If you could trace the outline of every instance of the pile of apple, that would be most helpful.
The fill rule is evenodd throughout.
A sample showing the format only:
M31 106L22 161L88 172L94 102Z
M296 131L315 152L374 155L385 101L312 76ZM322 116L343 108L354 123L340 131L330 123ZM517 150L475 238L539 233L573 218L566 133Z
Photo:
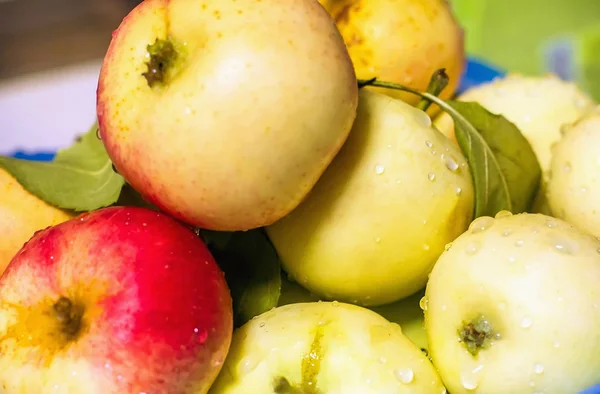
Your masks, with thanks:
M535 393L575 394L600 382L600 111L594 101L574 85L552 76L511 75L471 89L453 100L464 66L463 33L445 0L147 0L131 11L114 33L100 72L97 94L97 126L48 164L0 157L0 394L258 394ZM235 271L245 284L239 292ZM272 272L254 276L245 272Z

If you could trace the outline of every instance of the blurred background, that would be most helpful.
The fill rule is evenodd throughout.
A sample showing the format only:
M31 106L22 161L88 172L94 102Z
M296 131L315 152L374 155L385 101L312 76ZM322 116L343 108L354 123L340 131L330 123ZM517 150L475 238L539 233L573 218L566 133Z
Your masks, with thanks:
M98 71L113 31L129 11L138 4L139 0L0 0L0 153L32 145L33 140L38 149L53 149L69 144L74 134L86 130L81 126L93 123L95 115L95 91ZM564 79L574 81L600 101L600 0L449 0L466 33L465 40L466 50L471 57L493 65L505 71L535 74L554 72Z

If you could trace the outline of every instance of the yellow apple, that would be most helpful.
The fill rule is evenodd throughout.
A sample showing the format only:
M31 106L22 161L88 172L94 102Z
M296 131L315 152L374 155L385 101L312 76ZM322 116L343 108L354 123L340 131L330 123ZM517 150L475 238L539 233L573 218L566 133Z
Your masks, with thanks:
M72 213L56 208L46 203L23 188L20 183L5 170L0 167L0 235L0 276L18 250L38 231L65 221L73 217Z
M97 109L100 133L104 144L119 173L152 204L188 224L212 230L245 230L271 224L292 210L308 193L345 141L356 115L358 86L352 64L343 40L327 12L315 0L239 0L235 1L167 0L146 0L133 9L114 33L99 75Z
M434 71L444 67L451 81L439 97L447 98L452 96L458 86L464 69L465 59L463 32L456 19L448 2L444 0L320 0L334 19L344 39L354 65L358 78L365 79L376 77L381 80L399 83L421 90L425 90ZM369 87L412 104L418 103L419 97L399 91ZM430 113L437 111L437 106L433 105Z
M209 394L315 394L319 393L338 394L365 394L404 393L441 394L446 392L435 369L425 354L404 335L398 325L365 308L349 304L333 302L311 302L291 304L275 308L250 321L234 332L231 347L221 371Z
M517 126L531 145L540 163L543 173L542 183L532 210L539 213L551 214L545 195L547 181L547 173L550 163L552 144L560 139L561 126L574 122L594 107L593 99L572 83L563 81L556 76L551 74L540 76L535 76L512 73L505 77L471 88L458 97L458 101L477 102L493 113L502 115ZM444 134L456 142L454 132L454 124L452 119L447 113L442 113L434 119L434 125Z
M548 185L548 200L552 211L557 216L600 238L600 106L594 113L584 117L570 127L564 129L564 136L554 145L550 169Z
M413 294L425 286L429 272L445 245L465 230L473 215L473 189L469 167L459 148L431 126L431 120L426 113L402 101L383 94L362 89L360 94L357 118L348 140L309 195L293 212L266 229L281 259L283 267L299 284L323 298L370 306L390 303Z
M381 306L369 308L382 316L391 322L396 323L401 327L403 333L414 343L420 348L427 351L428 346L426 332L424 326L424 315L419 303L424 295L424 289L413 295L393 303ZM321 301L320 297L311 293L295 282L282 278L281 294L279 300L278 306L281 306L295 303L312 302Z
M481 216L471 224L470 230L458 237L436 263L427 286L424 307L430 354L448 390L453 394L526 394L537 393L554 394L577 393L600 382L600 240L559 219L540 214L524 214L514 215L502 210L495 218Z

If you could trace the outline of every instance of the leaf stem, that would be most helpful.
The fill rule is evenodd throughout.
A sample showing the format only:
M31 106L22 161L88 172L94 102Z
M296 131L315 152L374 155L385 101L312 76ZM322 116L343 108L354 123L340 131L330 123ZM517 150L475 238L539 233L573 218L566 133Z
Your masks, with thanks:
M437 70L433 73L428 86L427 92L432 94L438 97L442 91L446 88L449 82L449 78L444 68ZM424 111L428 109L432 102L427 99L422 98L416 106L418 108Z

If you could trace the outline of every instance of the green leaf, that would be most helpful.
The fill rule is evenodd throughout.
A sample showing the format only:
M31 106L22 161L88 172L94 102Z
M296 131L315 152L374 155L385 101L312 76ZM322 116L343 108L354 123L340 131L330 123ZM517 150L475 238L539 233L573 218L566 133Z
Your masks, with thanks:
M459 114L448 112L454 119L456 138L469 163L473 179L475 194L475 218L482 216L493 216L502 209L517 213L525 212L530 209L541 182L541 169L537 158L530 144L515 125L502 116L493 114L476 102L445 101Z
M13 175L24 188L41 199L54 206L75 211L89 211L108 206L117 201L125 180L113 170L112 163L108 156L102 143L96 136L97 125L94 125L87 133L81 136L71 147L58 151L56 156L52 162L39 162L0 156L0 165Z
M204 231L200 232L222 270L223 270L233 298L234 318L235 327L239 327L252 318L277 306L281 291L281 269L279 257L262 228L243 232L221 233Z

